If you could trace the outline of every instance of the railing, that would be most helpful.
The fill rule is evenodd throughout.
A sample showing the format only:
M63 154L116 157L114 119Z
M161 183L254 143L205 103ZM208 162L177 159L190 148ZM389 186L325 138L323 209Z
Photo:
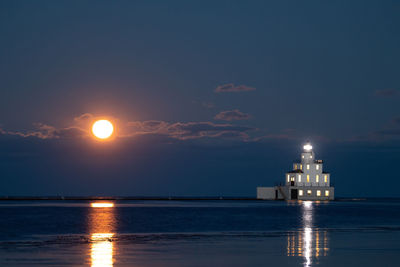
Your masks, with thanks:
M284 192L281 187L282 186L278 186L278 189L282 196L283 196L284 200L287 200L287 198Z
M310 183L309 184L303 183L301 185L296 182L295 182L294 186L299 186L299 187L303 186L312 187L334 187L334 183L330 183L330 185L317 185ZM290 181L289 183L284 182L286 183L278 182L280 183L276 182L275 181L274 186L278 187L280 186L284 186L289 185L287 186L292 186Z
M334 185L330 184L331 185L323 184L319 185L319 184L306 183L302 183L300 184L296 182L294 185L290 185L292 184L290 183L284 185L290 186L305 187L331 187Z

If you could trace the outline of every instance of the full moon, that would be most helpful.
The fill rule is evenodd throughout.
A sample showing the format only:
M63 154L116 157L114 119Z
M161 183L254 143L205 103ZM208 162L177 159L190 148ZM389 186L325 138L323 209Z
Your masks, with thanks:
M109 138L112 134L114 130L114 128L111 122L107 120L99 120L95 122L92 127L92 131L94 135L95 136L100 139L105 139Z

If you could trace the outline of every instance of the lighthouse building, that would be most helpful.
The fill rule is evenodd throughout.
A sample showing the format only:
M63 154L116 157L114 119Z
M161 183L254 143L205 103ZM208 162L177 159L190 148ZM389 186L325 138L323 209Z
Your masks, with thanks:
M273 199L296 200L334 200L334 187L330 185L330 174L323 169L323 160L317 160L310 144L306 144L303 148L304 150L301 154L300 161L294 162L293 165L293 169L285 174L285 184L273 187L257 187L257 198L262 199Z

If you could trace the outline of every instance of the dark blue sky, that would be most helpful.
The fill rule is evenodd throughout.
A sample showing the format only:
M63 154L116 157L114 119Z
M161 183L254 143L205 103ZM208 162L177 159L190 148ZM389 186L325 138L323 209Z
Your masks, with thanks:
M256 186L282 181L293 160L297 159L302 143L309 139L314 144L318 158L324 159L339 196L399 196L400 177L397 168L400 157L400 34L400 3L395 1L90 1L0 1L0 195L227 195L254 196ZM117 138L107 143L96 143L88 132L91 121L102 116L110 118L118 126Z

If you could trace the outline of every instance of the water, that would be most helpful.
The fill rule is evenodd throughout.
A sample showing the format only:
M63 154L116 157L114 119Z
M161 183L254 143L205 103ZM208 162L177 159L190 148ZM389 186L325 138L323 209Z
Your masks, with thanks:
M400 253L400 201L395 199L376 199L363 201L308 202L254 201L123 201L112 202L112 207L92 207L91 202L81 201L0 201L0 266L197 266L397 266Z

